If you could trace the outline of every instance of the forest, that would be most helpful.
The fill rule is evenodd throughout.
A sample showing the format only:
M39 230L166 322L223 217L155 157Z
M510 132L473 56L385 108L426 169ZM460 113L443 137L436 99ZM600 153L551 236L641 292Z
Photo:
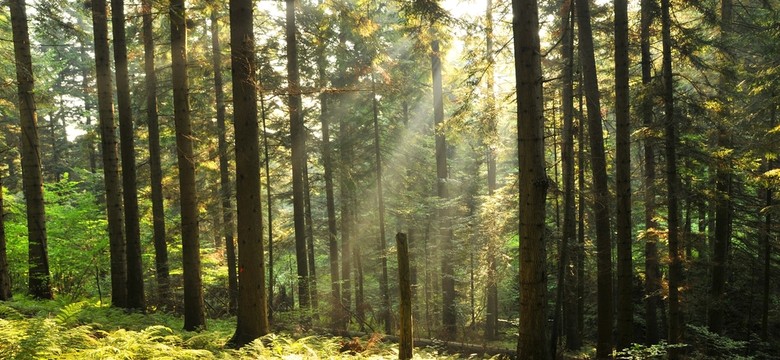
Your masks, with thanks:
M780 0L133 0L0 0L0 359L258 358L267 359L397 358L402 359L780 359L780 268L777 189L780 185L780 125L777 121L780 80Z

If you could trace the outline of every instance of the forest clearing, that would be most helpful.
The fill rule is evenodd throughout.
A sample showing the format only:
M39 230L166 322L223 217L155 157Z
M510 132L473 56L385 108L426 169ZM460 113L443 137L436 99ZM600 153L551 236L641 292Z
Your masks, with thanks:
M437 359L780 359L780 238L778 230L780 59L780 0L0 0L0 359L120 358Z

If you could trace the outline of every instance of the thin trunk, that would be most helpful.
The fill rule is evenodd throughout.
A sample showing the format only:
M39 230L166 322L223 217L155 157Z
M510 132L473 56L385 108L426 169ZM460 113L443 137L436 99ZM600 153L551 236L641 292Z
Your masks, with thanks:
M379 216L379 243L380 259L382 270L382 277L380 280L380 291L382 298L382 320L384 324L384 330L386 334L393 334L391 305L388 286L387 251L385 221L385 209L382 179L383 175L380 139L380 133L378 119L379 114L376 87L373 74L372 75L372 89L371 93L372 97L374 144L375 159L376 165L377 197Z
M92 107L92 102L90 78L90 67L84 65L81 72L82 80L81 84L82 92L82 100L84 104L84 115L87 135L85 136L85 140L87 147L89 166L89 170L91 174L95 174L97 171L97 154L93 142L94 129L92 127L92 119L91 115ZM80 51L80 57L83 59L88 59L87 40L82 40L79 47ZM81 19L76 21L79 26L84 26Z
M355 245L353 255L356 268L355 297L356 318L358 320L361 332L365 332L365 326L367 321L365 312L366 308L364 293L364 282L361 247L359 243Z
M724 298L727 273L728 251L731 239L732 213L731 195L732 195L731 164L727 156L721 159L716 159L717 164L716 177L715 236L712 266L712 281L710 291L710 307L708 315L708 327L711 332L718 334L723 333L723 315L726 299ZM725 150L731 147L730 135L727 123L731 117L731 111L727 93L732 85L731 76L733 75L730 70L724 69L720 79L720 99L722 106L719 114L721 123L718 127L717 146L719 150ZM720 26L722 46L726 46L730 36L733 4L731 0L721 0L721 22ZM727 51L722 50L721 57L722 66L727 67L729 61Z
M412 284L410 274L410 264L407 238L406 234L398 233L396 236L396 243L398 264L399 298L399 325L400 330L399 343L399 360L411 359L413 355L412 311Z
M253 2L249 0L230 0L230 10L231 64L233 84L234 122L235 137L237 224L239 281L236 331L230 342L240 347L269 332L267 297L265 285L265 267L263 253L263 227L260 179L260 161L258 135L255 48L253 30Z
M578 117L579 123L578 136L578 163L577 167L578 175L578 207L577 253L576 267L577 269L577 326L578 332L581 337L584 332L585 294L585 268L584 264L585 236L585 167L585 154L584 150L585 142L585 129L587 125L584 120L582 78L582 73L580 72L578 87Z
M218 130L218 150L220 181L220 193L222 212L221 237L224 237L228 268L228 278L229 300L228 308L230 314L235 314L238 300L238 283L234 234L235 233L233 221L232 190L230 178L228 146L226 138L227 134L226 125L225 102L222 74L221 45L219 39L219 23L217 11L217 7L214 3L211 12L212 61L214 76L214 84L217 126Z
M119 158L115 133L116 127L114 121L112 78L109 50L107 21L108 11L105 0L92 0L93 27L95 43L95 53L99 119L101 135L101 142L106 200L111 266L112 305L121 308L127 307L127 286L126 247L123 232L122 207L122 198L120 184Z
M187 60L187 48L186 13L184 0L171 0L170 6L172 72L174 114L179 174L182 244L182 259L184 287L184 330L191 331L206 328L201 274L199 234L198 223L198 204L195 171L195 161L193 146L193 136L190 116L188 79L186 70Z
M765 191L765 204L766 208L763 241L763 265L764 269L763 280L762 310L761 337L766 342L769 337L769 322L771 279L771 254L772 246L771 242L772 226L771 208L773 204L773 194L771 189L768 185ZM776 105L772 103L771 114L771 124L770 128L774 127L776 123ZM767 170L772 168L770 160L764 158L765 168Z
M596 228L597 274L597 358L606 358L612 353L613 347L612 337L613 323L612 270L609 192L606 171L606 159L605 155L600 102L596 67L591 26L590 6L587 0L577 0L576 6L578 15L580 59L582 63L587 104L591 167L593 180L593 207Z
M492 197L496 189L496 152L498 137L494 79L495 79L494 71L493 44L494 40L493 29L493 0L487 0L486 9L486 51L487 69L486 73L487 101L488 107L487 114L487 129L489 141L487 145L487 177L488 195ZM484 336L486 340L493 340L497 338L498 324L498 288L497 279L498 265L497 238L492 236L487 241L487 260L488 264L487 285L486 320ZM406 115L406 106L404 110Z
M312 214L310 190L310 179L308 173L308 160L305 158L303 169L304 200L305 210L305 218L307 246L307 259L309 275L309 287L311 304L314 309L318 308L319 304L315 263L315 257ZM312 316L317 316L316 311Z
M519 271L520 285L520 311L521 317L517 349L518 358L544 360L549 358L545 328L546 324L546 301L547 283L546 279L545 222L545 202L549 181L545 173L544 146L544 134L543 93L540 51L538 9L537 0L513 0L512 7L514 18L513 25L515 64L515 77L517 92L517 114L519 177L519 211L520 267Z
M288 96L290 123L291 143L293 198L295 245L296 260L297 268L299 305L302 310L310 307L309 272L307 260L305 224L305 202L303 170L305 166L306 151L305 138L305 128L303 120L298 65L295 14L295 0L286 0L286 34L287 48Z
M263 133L262 137L264 150L264 162L266 178L266 197L268 224L268 257L269 261L268 266L268 288L267 299L270 299L270 306L268 306L268 317L270 322L273 315L273 306L275 279L274 276L274 246L273 237L272 194L268 137L266 122L266 112L264 100L261 91L259 100L261 108L262 129Z
M117 106L119 122L122 170L122 179L127 269L127 301L126 305L127 309L145 310L143 269L138 206L133 120L131 107L125 27L124 0L111 0L112 28L117 90Z
M3 201L3 194L2 177L0 174L0 301L6 301L12 298L10 274L9 271L9 265L7 259L7 252L5 226L5 209Z
M342 259L341 274L341 294L340 325L345 329L348 325L352 294L351 284L352 262L352 239L354 211L351 205L354 194L354 184L352 178L351 167L353 155L350 138L352 128L349 120L344 116L339 116L339 132L338 136L340 157L339 167L340 173L341 231L341 255ZM347 54L340 50L337 54L337 75L333 85L337 89L343 89L347 84ZM346 49L346 35L348 28L346 11L339 14L340 20L339 49ZM346 98L343 94L338 97L340 107L346 107Z
M624 349L630 346L633 340L633 304L632 299L633 281L631 211L630 117L629 88L629 41L627 0L615 0L615 76L616 116L616 170L617 216L616 220L618 261L617 268L617 327L616 348Z
M658 226L655 220L656 212L656 203L655 199L656 193L655 181L656 176L655 137L649 136L644 139L644 181L645 257L645 301L646 345L652 345L658 343L659 337L657 314L661 293L660 272L658 261L657 240ZM653 20L652 9L655 0L642 0L641 7L641 34L640 38L641 54L642 83L647 92L651 89L652 77L652 60L650 50L650 30ZM653 129L653 97L649 94L645 94L641 104L641 111L644 127Z
M457 332L457 310L455 306L456 295L455 290L454 268L452 258L452 230L450 226L449 212L445 204L438 212L439 229L441 262L442 304L442 314L443 334L446 339L454 339ZM434 111L434 126L436 130L435 141L435 151L437 174L437 195L442 202L446 202L449 197L447 182L448 177L447 158L447 145L444 130L440 127L444 120L442 86L441 63L438 40L432 40L431 47L431 56L433 87Z
M682 265L680 257L679 241L678 178L676 159L676 129L674 115L674 99L672 69L670 25L671 27L669 0L662 0L663 73L663 93L665 116L665 134L668 210L667 214L669 254L670 258L669 273L669 329L668 340L670 344L680 344L683 340L683 330L684 322L682 318L683 314L681 310L679 290L682 283ZM670 349L670 359L680 358L680 350Z
M156 88L157 82L154 59L155 55L152 21L152 5L151 0L142 0L144 56L146 87L147 119L148 125L150 177L153 225L153 239L155 251L155 258L158 304L164 309L172 307L169 272L168 255L165 225L165 213L162 189L162 174L159 125L158 120Z

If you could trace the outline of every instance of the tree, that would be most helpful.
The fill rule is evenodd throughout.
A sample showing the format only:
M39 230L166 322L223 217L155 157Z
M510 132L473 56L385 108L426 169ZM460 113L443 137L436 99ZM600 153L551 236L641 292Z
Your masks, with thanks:
M7 243L5 227L5 207L3 201L3 192L2 181L0 181L0 302L12 299L11 282L9 271L9 266L7 256Z
M681 310L679 290L682 283L682 265L679 246L678 174L676 160L676 129L674 115L674 100L671 49L671 32L670 7L669 0L661 0L662 12L662 45L663 67L663 98L665 117L665 132L667 191L668 210L667 214L669 255L670 259L669 270L669 319L668 340L670 344L680 344L683 340L683 330L684 322L682 318L683 314ZM680 355L678 349L671 349L669 358L676 359Z
M113 48L116 74L118 113L119 119L122 168L122 179L127 270L127 300L126 307L130 309L145 310L144 286L138 206L134 140L128 72L126 36L125 29L124 0L111 0L112 18Z
M615 0L614 4L615 20L615 57L616 137L616 169L617 219L616 223L617 233L617 251L618 255L617 274L617 327L616 348L621 349L629 347L633 340L633 304L632 300L633 286L632 241L631 214L630 115L629 76L629 41L627 0Z
M382 271L382 276L380 280L380 290L382 298L382 313L385 333L389 334L393 334L392 323L392 316L388 285L388 280L387 257L385 223L385 206L382 179L383 173L380 141L378 101L376 91L376 86L373 73L372 74L371 93L372 99L374 144L374 148L376 167L376 179L379 229L380 259Z
M238 242L238 266L242 270L239 275L239 287L236 331L230 342L238 346L242 346L269 332L265 283L265 268L263 256L262 211L260 196L260 167L257 110L257 94L255 76L255 52L253 28L253 5L251 0L230 0L230 9L231 58L233 83L234 125L236 140L236 164L237 182L236 186Z
M222 233L226 249L228 273L229 301L229 310L234 313L237 307L238 285L233 217L232 194L229 170L228 145L226 140L225 105L221 64L221 48L219 38L219 25L216 4L212 4L211 15L212 57L216 107L216 115L218 134L218 143L220 183L220 191L222 211ZM255 104L255 112L257 107Z
M298 66L295 15L295 0L286 0L286 25L288 88L289 93L288 98L290 118L290 127L291 138L293 198L295 237L296 262L297 266L299 304L301 308L308 308L310 304L309 275L306 246L304 190L304 184L303 169L306 165L306 149L305 138L306 134L302 114L299 71Z
M486 46L485 53L487 64L486 78L487 96L487 124L489 140L487 146L487 177L488 195L493 196L496 189L496 146L493 142L497 141L498 134L497 127L494 71L493 46L494 39L493 28L493 0L486 0L486 19L485 23L486 39ZM497 265L498 261L495 246L495 239L488 239L488 264L486 316L485 333L485 339L490 340L497 338L498 322L498 306Z
M518 358L545 360L549 358L545 328L546 321L545 300L546 295L545 210L545 202L549 181L545 172L543 95L539 32L538 7L536 0L512 0L515 65L515 74L517 93L517 115L520 201L519 220L520 260L520 312L521 316L517 349Z
M585 93L587 101L587 112L590 148L591 167L593 184L593 211L595 216L596 232L597 272L597 318L597 358L607 358L612 352L613 307L612 302L612 270L609 195L607 180L600 100L591 26L590 6L587 0L577 0L576 5L579 30L579 54L582 66Z
M155 54L153 32L152 5L150 0L142 0L142 12L143 24L142 30L144 46L144 64L146 87L146 107L149 148L150 177L153 226L153 240L155 251L155 264L157 287L158 304L164 307L171 306L170 301L171 294L166 231L165 226L165 213L162 186L163 177L160 152L160 138L156 91L157 85L157 79L154 60Z
M111 69L109 50L107 21L108 11L105 0L94 0L92 4L92 13L95 48L96 74L98 94L98 106L105 187L111 262L112 305L123 308L127 306L127 277L126 246L124 238L122 222L122 202L119 171L119 160L115 130L113 106L113 97Z
M171 0L170 5L172 71L174 114L179 175L182 243L184 290L184 329L190 331L205 328L205 320L204 305L200 267L200 253L198 221L198 203L195 179L195 160L193 150L193 136L190 118L189 89L186 67L187 63L187 43L186 14L184 0Z

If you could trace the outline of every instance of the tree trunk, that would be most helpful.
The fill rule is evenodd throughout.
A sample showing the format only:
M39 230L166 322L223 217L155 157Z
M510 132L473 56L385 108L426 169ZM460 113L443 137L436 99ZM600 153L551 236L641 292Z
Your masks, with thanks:
M319 303L317 287L317 280L315 262L314 237L310 190L310 179L308 173L308 156L306 153L305 155L303 170L304 199L305 211L304 213L305 217L307 248L307 260L309 280L309 286L311 305L315 310L319 307ZM316 311L312 316L317 316Z
M95 43L95 53L99 119L101 135L101 143L105 188L111 263L112 305L121 308L127 307L127 285L126 247L123 232L122 207L122 199L120 183L118 151L114 120L112 78L109 50L107 20L108 12L105 0L92 0L93 27Z
M266 179L267 210L268 224L268 257L269 261L268 268L268 275L269 281L267 288L268 288L267 299L270 299L270 306L268 306L268 317L270 322L273 315L273 310L274 288L275 284L274 271L273 221L272 210L272 192L270 172L270 163L268 137L266 123L266 113L265 104L261 92L260 96L261 114L262 120L263 142L265 161L264 160ZM232 257L236 257L233 253Z
M585 129L587 125L584 119L583 103L582 74L580 71L578 86L578 104L579 108L578 115L579 124L578 135L578 163L577 167L578 175L578 205L577 209L578 213L577 218L577 257L576 261L577 283L577 326L578 332L581 336L584 332L585 294L585 266L584 262L585 248L585 209L586 205L585 186L585 154L584 150L585 142Z
M412 296L409 260L408 245L406 234L402 233L397 233L396 239L398 266L399 292L399 323L400 327L399 348L399 360L411 359L413 355L412 309Z
M657 314L659 304L661 300L661 282L657 248L658 236L658 225L655 219L656 196L655 177L656 166L655 151L655 138L649 134L644 141L644 177L645 253L645 301L646 345L652 345L658 343L659 337ZM641 7L641 33L640 37L641 57L642 81L644 88L649 92L652 84L652 59L650 51L650 30L652 23L652 8L655 0L642 0ZM648 93L644 97L641 104L641 112L644 126L649 129L653 129L653 99L652 94Z
M486 52L487 68L486 73L487 101L488 107L487 114L487 130L488 134L487 155L487 176L488 196L493 196L496 189L496 151L498 139L496 105L495 100L493 44L494 40L493 29L493 0L486 0ZM497 247L498 238L492 237L487 240L487 260L488 264L487 271L487 287L486 320L484 336L486 340L493 340L497 338L498 324L498 283L497 274L498 270Z
M545 201L549 181L545 173L543 95L539 37L538 10L537 0L513 0L512 7L514 16L513 27L515 63L515 76L517 92L517 113L520 203L519 214L520 264L520 312L521 316L517 349L518 358L527 359L549 359L545 327L546 323L546 288L545 217Z
M617 271L617 330L616 345L617 349L624 349L629 347L633 340L633 304L632 300L633 282L631 211L630 117L629 88L629 41L627 0L615 0L615 76L616 116L616 168L617 218L616 222L617 234L617 253L618 258Z
M153 239L155 251L155 266L156 272L158 304L164 309L172 307L169 271L167 243L165 225L165 213L162 186L163 179L160 154L160 140L156 92L157 82L154 59L155 55L154 42L152 10L151 0L142 0L144 55L145 74L146 84L146 94L149 148L150 177L153 225Z
M379 245L380 259L382 270L382 277L380 280L380 291L382 298L382 308L381 312L384 325L384 330L386 334L393 334L391 305L390 301L388 283L387 254L385 219L385 209L382 179L383 175L379 128L378 119L379 114L375 80L372 72L372 89L371 93L372 99L373 119L374 141L374 147L376 167L377 187L377 199L379 215Z
M123 197L127 270L127 301L126 305L127 309L145 310L145 304L143 271L138 206L133 121L131 107L124 14L124 0L111 0L113 47L115 65L117 89L117 108L119 117Z
M230 32L232 48L231 55L233 86L235 149L237 178L236 184L238 243L239 289L237 315L237 329L230 342L240 347L269 332L263 249L263 230L260 179L260 161L258 135L255 51L253 29L253 5L251 0L230 0Z
M186 68L187 63L186 28L186 13L184 0L171 0L170 7L172 70L173 94L178 166L179 172L181 220L184 291L184 330L191 331L205 328L205 319L200 262L198 216L198 204L195 173L195 161L193 147L193 139L188 94L189 90Z
M229 303L228 307L231 314L235 314L237 305L238 289L238 278L237 274L234 233L232 197L232 189L230 179L228 146L226 138L226 126L225 103L222 74L221 45L219 39L219 23L216 4L212 4L211 15L212 59L212 63L214 74L214 82L216 109L216 116L218 132L218 148L220 183L220 192L222 211L222 233L226 249L228 272Z
M771 187L768 184L765 190L765 219L763 239L763 265L764 269L763 280L762 310L761 337L766 342L769 337L769 322L771 279L771 262L772 246L771 242L772 228L772 219L770 210L773 204L773 195ZM773 102L771 105L771 127L774 127L776 123L776 106ZM772 162L765 157L764 161L766 172L772 168Z
M712 267L712 281L710 291L710 305L708 317L708 327L711 332L722 335L723 329L723 315L726 299L724 298L727 273L728 252L731 240L732 216L732 200L731 169L732 165L727 154L723 158L715 159L717 164L716 177L715 237ZM731 142L727 122L731 117L731 110L727 93L732 85L732 72L727 70L729 61L727 50L721 50L721 64L724 68L719 79L720 85L719 93L721 105L720 116L720 123L718 127L717 142L718 150L725 150L731 147ZM732 12L733 5L731 0L721 0L721 22L720 26L722 46L727 46L731 31Z
M683 340L683 330L684 322L682 318L683 314L681 310L679 290L682 285L682 265L680 257L679 240L678 177L676 158L676 129L674 115L674 101L671 51L670 16L670 7L669 0L662 0L663 75L663 94L665 114L665 131L667 186L668 212L667 218L668 228L668 240L670 261L669 270L669 329L668 340L670 344L681 344ZM678 349L670 349L670 359L678 359L682 352Z
M578 15L580 59L582 63L584 79L584 86L587 102L588 124L591 155L591 167L593 179L594 210L596 230L597 272L597 318L597 358L607 358L612 352L613 347L612 338L613 320L611 236L610 227L610 204L606 170L606 164L598 84L588 1L584 0L577 0L576 6Z
M307 260L305 222L304 184L303 171L306 156L305 131L302 114L299 73L298 68L295 11L295 0L286 0L286 34L287 46L288 98L290 118L292 171L295 246L298 282L299 305L301 309L310 308L310 296L308 279L309 273Z
M11 300L12 296L10 275L9 270L9 265L7 259L7 252L5 226L5 209L3 199L2 174L0 176L0 301L4 301Z

